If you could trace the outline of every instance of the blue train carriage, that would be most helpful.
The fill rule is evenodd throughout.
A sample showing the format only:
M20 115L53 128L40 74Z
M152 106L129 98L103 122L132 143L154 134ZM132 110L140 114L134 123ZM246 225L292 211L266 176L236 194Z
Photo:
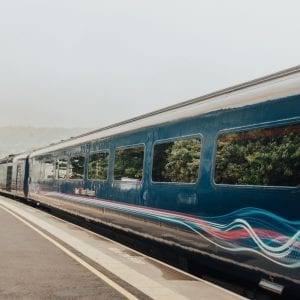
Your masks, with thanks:
M29 173L28 157L29 153L27 152L15 156L13 160L12 178L13 178L12 188L12 192L14 196L21 197L27 197L28 193L28 171Z
M10 155L0 160L0 191L11 193L12 188L12 167L13 155Z
M87 213L85 207L95 208L95 215L104 222L136 233L204 255L216 257L220 260L250 270L255 270L279 282L287 281L299 285L300 281L300 82L300 66L292 69L237 86L101 129L31 153L29 158L30 170L30 197L45 202L61 201L81 206L83 214Z
M28 169L28 166L26 166L26 160L29 153L23 153L21 154L12 154L5 158L0 160L0 191L13 196L17 196L24 197L24 191L28 190L27 186L26 169Z

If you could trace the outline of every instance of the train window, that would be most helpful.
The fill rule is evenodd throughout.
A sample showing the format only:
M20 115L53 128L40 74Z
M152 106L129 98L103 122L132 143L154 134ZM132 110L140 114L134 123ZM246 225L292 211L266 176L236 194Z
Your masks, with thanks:
M42 163L42 159L38 157L36 157L31 159L29 173L30 171L30 178L31 182L35 183L42 179L42 174L41 169Z
M143 173L144 149L143 145L138 147L117 149L115 153L114 174L114 179L124 181L139 181L142 179Z
M83 179L84 175L84 160L85 160L84 156L75 156L77 157L71 157L70 160L69 179Z
M166 182L189 183L193 183L197 181L198 177L200 163L201 143L201 138L186 138L188 139L183 139L156 144L154 147L154 153L152 175L152 180L158 182Z
M67 171L67 159L63 158L57 160L57 179L66 179Z
M41 165L42 171L41 169L42 175L42 179L46 180L50 180L55 178L54 177L55 166L52 160L46 160L42 162L42 167Z
M296 186L300 184L300 124L292 125L230 133L220 135L217 142L217 149L215 171L215 183L220 184L249 185L278 186Z
M88 168L88 178L94 180L106 180L107 178L108 172L108 168L109 154L106 150L102 152L94 153L90 155L89 159Z

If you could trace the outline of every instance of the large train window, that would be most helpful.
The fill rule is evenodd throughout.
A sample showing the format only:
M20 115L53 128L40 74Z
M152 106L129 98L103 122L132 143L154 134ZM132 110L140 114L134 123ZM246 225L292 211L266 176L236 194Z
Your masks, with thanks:
M57 179L66 179L67 173L67 159L65 158L61 158L57 160L56 167L57 171L56 175Z
M215 183L220 184L247 185L280 186L296 186L300 184L300 124L261 129L256 129L247 131L223 134L219 136L217 143L217 149L215 171Z
M94 153L89 156L88 171L88 178L92 180L107 180L108 170L109 152L107 151L101 151L103 152Z
M83 179L84 175L84 165L85 157L83 156L76 156L70 158L69 173L69 178L72 179Z
M124 181L139 181L142 179L143 175L144 148L145 146L137 146L139 147L134 147L117 149L115 153L114 172L114 179Z
M156 182L166 182L189 183L195 183L198 178L200 164L201 142L201 138L187 138L183 139L159 143L154 146L154 153L152 175L152 180Z

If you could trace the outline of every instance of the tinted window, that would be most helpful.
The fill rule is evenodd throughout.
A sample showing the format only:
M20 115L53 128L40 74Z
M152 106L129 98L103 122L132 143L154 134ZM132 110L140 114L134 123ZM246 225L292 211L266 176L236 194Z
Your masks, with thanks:
M77 156L75 157L71 157L70 159L70 163L69 178L72 179L82 179L84 176L84 162L85 158L82 156Z
M186 139L173 141L157 144L154 147L154 154L152 176L152 181L163 182L168 182L191 183L196 182L198 178L199 168L200 163L201 141L199 138L194 138L190 139Z
M89 159L88 170L88 178L90 179L103 180L107 179L108 169L109 152L99 152L99 153L95 153L90 155Z
M144 147L139 147L123 149L116 150L115 154L114 175L114 179L119 180L128 181L135 180L133 181L141 180L143 175L143 169L144 151Z
M67 174L67 159L63 158L57 160L57 178L60 179L65 179Z
M300 124L295 125L285 126L265 129L259 129L235 133L222 134L218 139L215 172L215 182L221 184L261 185L278 186L296 186L300 184Z

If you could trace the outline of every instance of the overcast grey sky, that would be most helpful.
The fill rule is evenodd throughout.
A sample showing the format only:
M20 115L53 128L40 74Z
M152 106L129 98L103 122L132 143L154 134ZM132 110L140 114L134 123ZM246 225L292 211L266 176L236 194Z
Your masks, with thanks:
M300 23L299 18L300 4L299 0L254 0L250 1L232 0L223 1L209 0L205 1L197 0L59 0L0 0L0 125L86 127L95 128L122 120L248 80L300 64Z

